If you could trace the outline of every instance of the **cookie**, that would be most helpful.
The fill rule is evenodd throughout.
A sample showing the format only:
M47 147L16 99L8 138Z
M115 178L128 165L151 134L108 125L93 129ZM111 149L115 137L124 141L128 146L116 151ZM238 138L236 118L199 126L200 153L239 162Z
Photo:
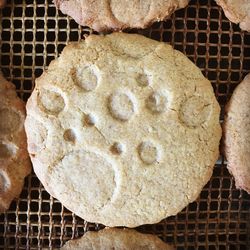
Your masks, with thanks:
M52 62L42 76L36 80L36 86L27 105L27 117L25 125L28 136L28 145L35 172L49 193L63 203L67 208L88 221L101 223L110 226L122 226L135 227L142 224L155 223L170 215L175 215L196 198L211 176L218 154L218 149L221 132L219 121L220 108L215 98L211 84L191 61L180 52L175 50L169 45L140 36L122 33L116 33L106 36L91 35L84 41L66 46L60 57Z
M248 0L236 0L238 1L232 0L216 0L217 4L221 6L223 9L226 16L230 21L235 23L237 24L239 23L242 30L250 31L250 1Z
M77 23L84 26L88 26L97 31L118 30L122 30L128 28L145 28L154 22L163 20L176 10L184 7L188 4L189 0L146 0L142 1L136 0L126 0L122 1L114 0L111 1L107 0L96 1L88 0L54 0L55 6L65 14L67 14L74 18Z
M11 202L14 198L19 196L23 187L24 179L31 171L31 166L27 149L27 141L24 128L25 112L25 105L22 100L17 97L14 85L3 78L3 77L0 73L0 212L3 212L8 209Z
M234 177L237 188L246 190L250 195L250 73L244 79L237 87L234 92L229 102L226 107L226 112L224 124L223 126L224 130L224 151L228 162L227 167Z
M157 236L153 235L140 233L134 230L130 229L115 229L116 228L104 229L98 232L88 231L84 236L79 239L71 240L66 243L61 249L64 250L78 250L82 249L89 250L123 250L145 250L143 249L152 250L172 250L175 248L160 240Z

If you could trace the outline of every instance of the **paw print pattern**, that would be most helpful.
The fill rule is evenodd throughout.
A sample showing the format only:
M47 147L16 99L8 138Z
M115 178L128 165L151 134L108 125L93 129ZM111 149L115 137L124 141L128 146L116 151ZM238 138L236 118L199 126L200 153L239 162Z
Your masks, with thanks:
M36 87L28 103L27 130L29 145L35 144L35 138L40 138L38 144L43 145L33 158L34 169L47 190L56 197L68 208L88 221L102 223L109 226L127 226L132 227L147 223L154 223L183 209L189 202L193 201L211 175L213 166L217 156L220 136L219 109L209 82L201 75L199 70L180 53L175 54L171 47L136 35L120 34L112 34L104 37L89 36L86 42L67 46L59 59L55 60L47 73L37 80ZM181 71L181 62L192 65L192 72L185 76ZM33 124L33 120L42 125L42 130ZM179 57L178 64L174 64L175 56ZM142 55L136 56L140 50L144 51ZM134 43L136 38L141 43ZM166 56L159 57L159 53Z

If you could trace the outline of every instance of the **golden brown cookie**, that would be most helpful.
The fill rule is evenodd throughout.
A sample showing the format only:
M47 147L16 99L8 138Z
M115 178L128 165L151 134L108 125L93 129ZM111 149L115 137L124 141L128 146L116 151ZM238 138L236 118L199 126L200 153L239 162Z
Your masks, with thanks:
M142 224L155 223L170 215L174 215L196 199L203 187L209 180L218 156L218 148L221 135L219 120L220 108L215 98L211 84L188 58L168 45L141 36L121 33L115 33L105 36L91 35L84 41L66 46L60 57L52 62L42 76L36 80L36 87L27 105L27 117L25 125L28 137L28 145L35 172L47 190L69 209L88 221L101 223L110 226L123 226L134 227Z
M12 200L16 197L18 197L23 187L24 179L31 171L31 166L27 150L27 141L24 129L25 111L25 105L22 100L17 97L14 85L3 78L2 73L0 76L0 212L7 210Z
M243 189L250 193L250 73L244 79L237 87L234 92L226 108L226 114L224 124L224 147L225 155L227 159L228 163L227 167L234 177L237 188Z
M84 236L79 239L71 240L66 243L61 249L64 250L78 250L82 249L87 250L172 250L175 248L160 240L157 236L153 235L140 233L134 230L130 229L104 228L106 229L101 230L98 232L88 231Z
M93 0L54 0L55 5L65 14L67 14L74 18L77 23L84 26L88 26L97 31L116 30L121 30L127 28L145 28L154 22L163 20L176 10L184 7L188 4L189 0L146 0L142 1L136 0Z

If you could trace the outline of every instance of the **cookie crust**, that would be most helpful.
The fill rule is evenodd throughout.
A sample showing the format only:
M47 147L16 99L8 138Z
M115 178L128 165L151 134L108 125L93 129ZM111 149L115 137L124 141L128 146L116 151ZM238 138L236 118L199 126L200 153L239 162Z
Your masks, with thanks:
M226 107L226 112L224 124L223 126L224 130L224 153L226 157L228 162L227 166L230 172L235 178L235 184L237 188L242 189L250 193L250 130L250 73L244 79L237 87L234 92L229 102Z
M97 232L92 231L88 231L84 236L79 239L70 240L60 249L65 250L78 250L82 249L89 250L98 249L113 250L126 250L137 249L160 250L174 250L174 248L160 240L157 236L153 235L140 233L134 230L129 229L104 228L106 229L101 230Z
M188 4L189 0L146 0L142 1L136 0L126 0L122 1L118 0L73 0L54 0L55 6L65 14L67 14L74 18L77 23L83 26L88 26L99 32L104 31L112 30L116 31L128 28L145 28L154 22L163 20L176 10L184 7Z
M15 86L10 82L8 82L0 73L0 212L6 211L14 198L18 197L21 192L25 177L31 172L31 166L27 149L27 141L24 129L25 111L25 103L16 95Z

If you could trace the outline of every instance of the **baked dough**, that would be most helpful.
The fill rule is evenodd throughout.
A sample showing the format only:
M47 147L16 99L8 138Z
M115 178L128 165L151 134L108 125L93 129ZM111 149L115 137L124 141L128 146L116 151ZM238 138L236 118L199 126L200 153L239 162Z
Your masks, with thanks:
M237 24L239 23L242 30L250 31L250 1L248 0L216 0L217 4L221 6L223 9L226 16L230 21L235 23Z
M174 248L160 240L157 236L148 234L143 234L131 229L116 229L106 228L98 232L89 231L82 237L79 239L70 240L60 249L65 250L78 250L82 249L87 250L173 250Z
M189 0L142 0L144 1L136 0L87 0L54 0L55 5L65 14L67 14L74 18L77 23L84 26L88 26L97 31L120 30L127 28L145 28L154 22L163 20L176 10L184 7L188 4Z
M210 178L217 158L221 131L219 120L220 107L217 102L211 85L198 68L184 55L169 45L137 35L115 33L107 36L91 35L84 41L66 46L60 57L52 62L42 76L36 80L36 86L27 105L27 117L25 125L28 136L28 145L35 172L49 193L61 201L67 208L88 221L100 223L110 226L122 226L135 227L142 224L155 223L170 215L175 215L191 202L195 200L204 186Z
M226 107L226 114L224 124L224 147L225 155L227 159L228 163L227 167L234 177L237 188L243 189L250 193L250 74L248 74L242 82L238 85L233 94L229 102Z
M24 128L25 112L25 104L21 99L17 97L14 85L6 80L0 72L0 212L3 212L8 209L11 202L15 197L18 197L22 190L24 179L31 171L31 166L27 149L27 141Z

